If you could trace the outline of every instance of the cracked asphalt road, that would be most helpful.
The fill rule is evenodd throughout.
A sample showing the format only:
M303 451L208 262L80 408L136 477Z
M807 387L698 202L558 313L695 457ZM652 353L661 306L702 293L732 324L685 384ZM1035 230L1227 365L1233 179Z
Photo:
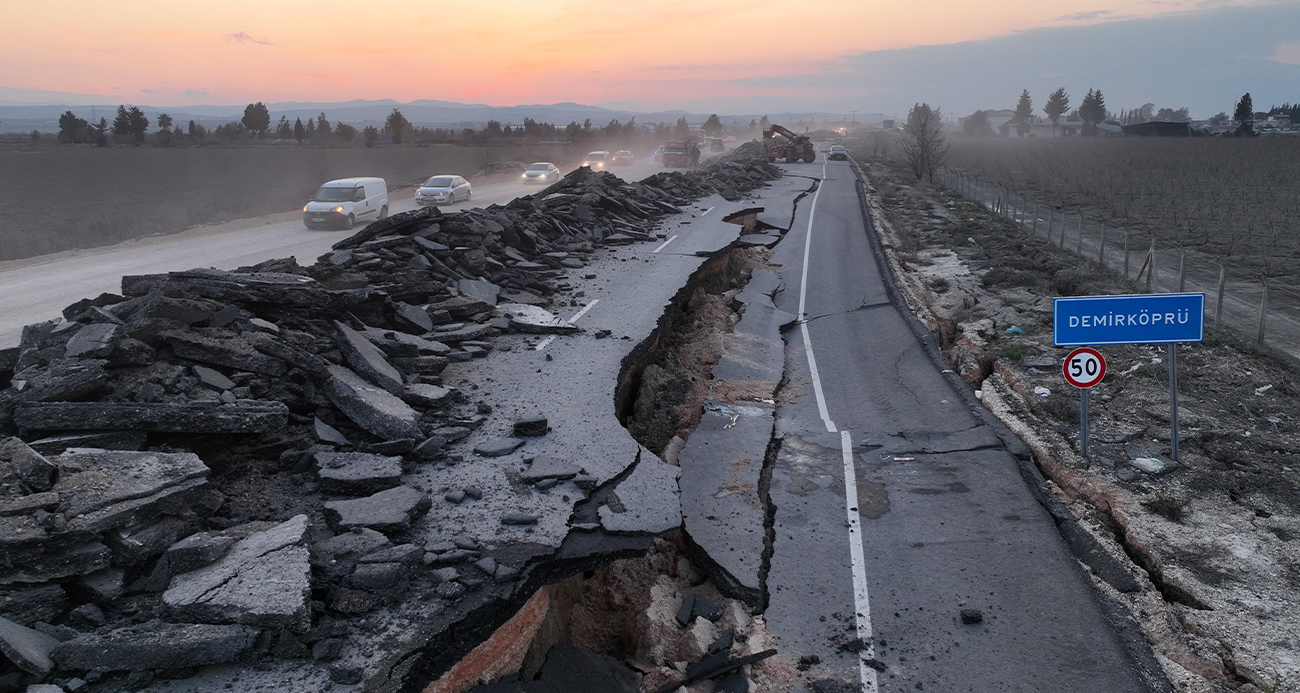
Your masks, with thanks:
M825 177L817 193L800 203L792 230L777 247L773 262L784 267L785 289L775 297L778 308L810 319L786 331L786 381L778 399L776 435L781 439L769 488L774 520L772 555L767 575L767 623L787 661L816 654L821 662L806 666L810 680L832 679L865 690L1009 691L1014 690L1135 691L1148 690L1084 570L1070 554L1053 521L1026 486L1016 460L989 425L957 394L889 298L867 234L851 166L831 162L788 166L792 173ZM856 587L852 541L861 545ZM807 344L815 355L816 373L811 370Z

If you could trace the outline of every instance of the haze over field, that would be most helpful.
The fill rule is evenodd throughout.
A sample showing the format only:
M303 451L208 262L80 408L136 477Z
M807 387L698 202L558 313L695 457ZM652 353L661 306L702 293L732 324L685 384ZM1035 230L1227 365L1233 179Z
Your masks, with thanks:
M364 4L325 0L306 5L233 0L220 6L177 6L143 0L123 0L110 11L53 12L31 3L7 9L6 25L21 28L0 44L0 63L10 67L0 79L0 103L141 104L172 107L290 101L321 102L391 98L403 103L423 99L499 105L577 102L636 112L682 109L700 114L804 111L904 113L917 100L939 104L949 113L1012 106L1021 88L1041 96L1060 85L1079 95L1092 86L1105 90L1108 104L1187 106L1200 118L1230 108L1242 92L1253 92L1257 106L1296 100L1300 91L1300 4L1293 2L1195 0L1002 0L990 3L944 0L919 4L834 0L794 4L781 0L635 0L618 3L572 0L557 4L518 0L448 5L382 0Z

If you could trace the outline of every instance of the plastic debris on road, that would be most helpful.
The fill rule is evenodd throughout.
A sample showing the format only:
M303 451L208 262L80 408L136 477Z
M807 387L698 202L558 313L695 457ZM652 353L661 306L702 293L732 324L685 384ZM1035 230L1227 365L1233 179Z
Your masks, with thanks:
M1008 327L1005 331L1006 334L1025 335L1025 331L1021 328L1015 325Z
M1047 388L1042 386L1038 386L1034 388L1034 394L1035 394L1041 397L1046 397L1050 395L1050 390Z

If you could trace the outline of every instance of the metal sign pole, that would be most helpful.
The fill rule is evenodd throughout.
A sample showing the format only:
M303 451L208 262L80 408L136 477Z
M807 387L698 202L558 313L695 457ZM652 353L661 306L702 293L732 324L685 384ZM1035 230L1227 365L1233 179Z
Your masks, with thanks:
M1176 357L1177 345L1173 343L1167 343L1170 392L1170 402L1171 410L1170 414L1171 428L1171 460L1179 462L1178 401L1178 391Z
M1081 387L1080 391L1081 446L1082 456L1087 460L1089 456L1089 423L1088 410L1089 390Z

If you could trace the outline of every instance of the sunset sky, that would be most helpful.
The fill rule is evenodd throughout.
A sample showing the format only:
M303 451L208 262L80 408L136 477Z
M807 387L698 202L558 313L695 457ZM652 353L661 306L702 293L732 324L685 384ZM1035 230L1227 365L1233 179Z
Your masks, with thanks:
M837 107L871 109L873 86L858 73L863 58L905 49L1005 38L1067 28L1130 24L1137 18L1185 19L1227 8L1296 7L1295 2L1185 0L929 0L919 3L896 0L557 0L499 0L441 3L400 0L225 1L217 3L122 1L57 11L37 3L13 3L5 10L6 36L0 46L0 88L104 96L106 101L168 105L367 99L429 99L498 105L565 102L633 104L651 110L731 98L737 105L768 97L798 97ZM1293 38L1264 37L1260 45L1242 46L1241 54L1296 69L1300 56L1300 27L1290 27ZM1044 56L1026 55L1013 62L1031 62ZM1069 85L1080 92L1092 84Z

